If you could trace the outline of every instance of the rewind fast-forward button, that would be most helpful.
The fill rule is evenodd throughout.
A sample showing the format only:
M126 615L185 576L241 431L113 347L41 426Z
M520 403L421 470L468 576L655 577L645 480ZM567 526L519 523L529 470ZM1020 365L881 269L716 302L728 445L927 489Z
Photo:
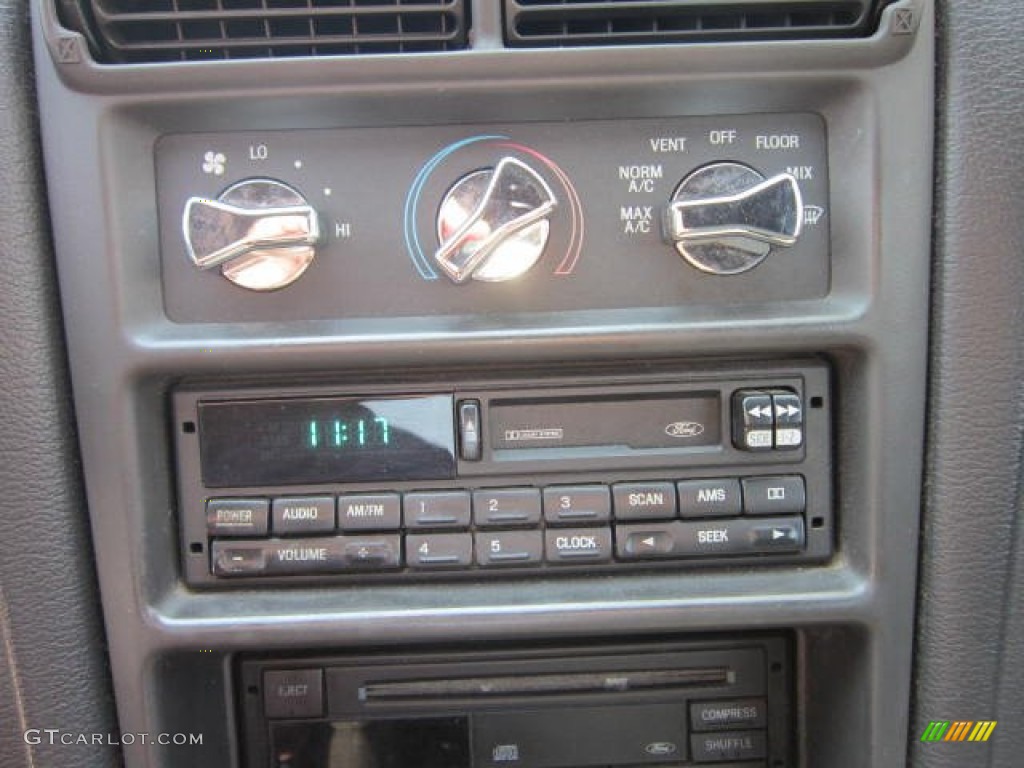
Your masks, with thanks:
M736 394L734 400L734 442L740 449L756 451L772 449L774 442L774 408L771 394L746 390Z
M776 449L794 449L803 444L803 410L801 398L793 393L779 393L772 396L774 408L775 432L774 438Z

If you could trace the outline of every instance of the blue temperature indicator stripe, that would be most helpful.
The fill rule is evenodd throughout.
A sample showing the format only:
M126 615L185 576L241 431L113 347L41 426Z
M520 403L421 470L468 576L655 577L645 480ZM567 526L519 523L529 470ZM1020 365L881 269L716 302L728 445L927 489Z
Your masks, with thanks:
M424 280L436 280L438 276L424 254L416 227L416 221L420 195L430 175L438 165L454 152L471 144L489 140L508 140L508 137L500 135L483 135L465 139L450 145L436 153L421 169L415 178L406 199L404 210L404 232L406 245L415 266Z

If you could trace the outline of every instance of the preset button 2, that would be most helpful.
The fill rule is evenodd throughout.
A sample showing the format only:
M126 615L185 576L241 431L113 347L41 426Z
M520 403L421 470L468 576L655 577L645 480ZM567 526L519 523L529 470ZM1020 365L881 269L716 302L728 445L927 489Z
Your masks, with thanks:
M473 492L473 514L475 525L483 527L535 525L541 521L541 491L535 488L514 488L512 489L480 490Z

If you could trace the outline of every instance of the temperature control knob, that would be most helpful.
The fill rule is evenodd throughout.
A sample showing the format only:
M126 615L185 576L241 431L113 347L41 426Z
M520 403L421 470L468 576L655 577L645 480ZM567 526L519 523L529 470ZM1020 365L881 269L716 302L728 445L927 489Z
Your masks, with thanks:
M664 222L666 237L688 263L705 272L724 275L741 273L754 268L775 248L786 248L795 245L801 232L803 207L799 185L790 173L781 173L767 179L753 168L739 163L721 162L700 168L682 181L667 209Z
M545 180L531 167L514 157L504 157L491 169L478 170L463 177L449 190L439 209L437 231L440 244L434 256L437 263L453 282L460 284L471 278L487 282L507 281L524 274L541 258L550 234L550 215L557 206L557 200Z
M295 189L278 181L266 179L248 179L231 186L216 200L194 197L186 202L183 219L183 231L189 257L198 268L205 270L219 267L225 278L242 287L256 291L270 291L285 287L300 277L316 256L314 248L320 237L317 213Z

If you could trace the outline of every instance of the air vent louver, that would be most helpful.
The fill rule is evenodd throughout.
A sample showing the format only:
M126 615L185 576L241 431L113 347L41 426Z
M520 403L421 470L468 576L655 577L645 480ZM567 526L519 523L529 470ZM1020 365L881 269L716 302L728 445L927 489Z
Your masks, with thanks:
M868 33L873 19L874 0L504 0L506 44L515 47L549 47L600 46L734 40L757 40L860 36Z
M393 53L454 50L466 47L468 0L79 0L75 3L60 0L65 21L74 15L67 12L67 5L76 3L90 23L97 58L108 63L140 62Z

